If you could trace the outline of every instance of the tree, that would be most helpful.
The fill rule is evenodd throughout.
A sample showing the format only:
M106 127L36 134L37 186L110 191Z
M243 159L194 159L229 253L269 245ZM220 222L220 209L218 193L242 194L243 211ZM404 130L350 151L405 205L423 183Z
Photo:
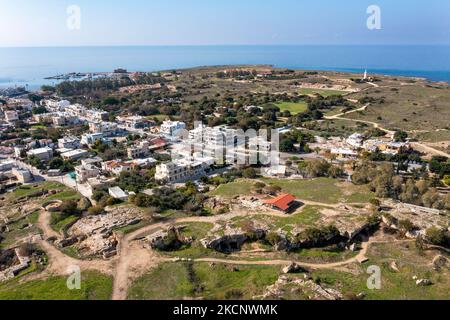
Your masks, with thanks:
M327 176L331 167L331 166L327 161L323 160L314 160L309 162L308 162L306 166L306 173L310 178L323 177Z
M406 219L402 220L401 219L398 223L398 227L402 230L406 232L411 232L415 230L415 226L414 225L410 220Z
M283 152L291 152L295 151L295 149L293 141L289 139L283 139L280 143L280 151Z
M73 200L64 200L60 206L60 207L59 211L66 215L77 215L81 212L79 212L77 202Z
M397 142L406 142L408 138L408 133L400 130L401 131L396 131L394 135L394 140Z
M257 177L257 174L255 169L251 168L248 168L244 169L242 173L243 177L249 179L253 179Z

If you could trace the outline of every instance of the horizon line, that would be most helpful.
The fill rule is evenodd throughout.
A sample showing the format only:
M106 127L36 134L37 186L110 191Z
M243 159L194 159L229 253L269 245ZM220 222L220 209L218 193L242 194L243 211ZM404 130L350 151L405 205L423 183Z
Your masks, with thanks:
M432 43L428 44L424 43L413 44L415 43L407 44L385 44L379 43L381 44L122 44L100 45L53 45L31 46L1 46L0 44L0 49L17 49L24 48L22 49L31 48L85 48L118 47L116 48L125 47L260 47L262 46L269 47L292 46L290 47L299 46L333 46L337 47L352 46L365 47L382 46L390 47L411 46L450 46L450 44L440 43Z

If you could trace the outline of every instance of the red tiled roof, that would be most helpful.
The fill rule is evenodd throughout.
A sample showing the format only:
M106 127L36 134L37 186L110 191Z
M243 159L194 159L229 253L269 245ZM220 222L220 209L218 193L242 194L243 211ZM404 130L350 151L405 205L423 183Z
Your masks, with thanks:
M264 201L265 204L271 205L276 207L284 211L287 211L290 207L289 205L297 199L292 195L290 194L283 194L273 199L272 199Z

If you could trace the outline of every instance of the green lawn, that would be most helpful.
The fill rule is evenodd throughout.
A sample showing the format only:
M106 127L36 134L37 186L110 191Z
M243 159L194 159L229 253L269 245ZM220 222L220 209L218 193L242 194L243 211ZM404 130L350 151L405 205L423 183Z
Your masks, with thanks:
M331 90L321 89L317 89L303 88L299 90L299 93L303 95L319 94L322 95L324 97L326 97L334 95L343 95L348 93L345 91Z
M282 112L287 110L291 112L292 116L293 115L307 111L308 106L306 102L300 102L296 103L290 102L282 102L275 104L280 108L281 112Z
M336 179L327 178L307 179L292 180L268 178L260 178L264 183L272 185L280 186L284 192L291 193L300 200L306 200L329 204L335 204L340 202L353 203L367 203L373 198L373 194L368 190L366 186L357 186L350 183L343 183ZM239 180L232 183L221 185L209 194L213 196L221 196L230 199L240 195L251 195L256 180Z
M113 281L111 277L95 272L82 272L81 290L69 290L66 285L67 277L53 277L43 280L35 280L19 284L15 279L5 283L0 284L0 300L109 300L112 292L112 285Z
M76 221L79 217L73 215L67 216L62 215L60 212L55 212L51 213L51 220L50 225L52 229L58 232L61 232L64 227Z
M233 198L239 195L250 195L253 188L254 183L256 183L256 181L246 180L239 180L234 182L220 185L217 189L211 192L211 195L216 196L221 196L227 198Z
M280 179L262 178L263 181L269 184L278 186L282 188L284 192L290 193L300 200L304 199L305 200L313 201L330 204L338 203L343 194L341 189L336 185L338 181L334 179L325 178L321 178L309 180L284 180Z
M132 285L128 295L128 299L141 300L153 300L184 299L201 298L209 300L222 300L228 298L235 298L250 299L256 295L261 295L266 287L272 284L277 280L279 272L279 267L267 266L233 266L217 264L212 266L207 263L197 263L193 264L185 263L165 263L135 281ZM235 293L234 297L230 295L232 289Z

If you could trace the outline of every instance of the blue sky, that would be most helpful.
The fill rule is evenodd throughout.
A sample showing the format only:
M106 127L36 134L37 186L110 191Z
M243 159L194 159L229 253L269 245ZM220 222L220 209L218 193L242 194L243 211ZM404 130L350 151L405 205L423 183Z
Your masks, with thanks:
M0 0L0 46L62 46L105 45L200 45L233 44L243 45L266 44L431 44L450 44L450 0L344 0L155 0ZM368 16L366 8L374 3L381 8L382 30L368 30L366 23ZM69 5L78 5L81 10L81 30L69 30L66 25L68 16L66 10Z

